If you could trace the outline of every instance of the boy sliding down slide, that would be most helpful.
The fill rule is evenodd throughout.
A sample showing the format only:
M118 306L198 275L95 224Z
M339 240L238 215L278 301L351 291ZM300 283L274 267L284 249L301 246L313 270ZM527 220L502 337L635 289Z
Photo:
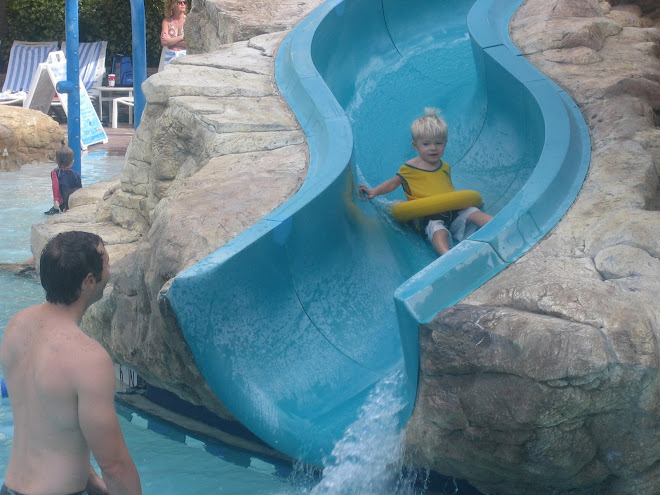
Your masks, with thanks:
M447 141L448 127L444 120L439 117L439 109L426 107L424 116L414 121L411 127L412 141L413 148L418 152L418 156L406 162L392 178L371 189L363 184L358 185L368 199L394 191L397 187L402 186L408 200L412 200L455 191L451 178L449 165L442 158ZM449 231L456 242L463 240L467 223L481 227L490 221L493 217L472 206L465 208L436 214L423 218L427 222L425 231L435 250L442 255L450 250Z

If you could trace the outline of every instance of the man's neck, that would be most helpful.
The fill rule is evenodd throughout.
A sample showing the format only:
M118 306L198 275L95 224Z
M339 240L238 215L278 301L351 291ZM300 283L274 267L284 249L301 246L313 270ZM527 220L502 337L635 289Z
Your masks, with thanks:
M56 311L64 317L71 320L77 326L81 325L82 317L86 309L86 308L83 302L79 299L70 305L67 305L59 303L53 303L47 302L46 305L52 310Z

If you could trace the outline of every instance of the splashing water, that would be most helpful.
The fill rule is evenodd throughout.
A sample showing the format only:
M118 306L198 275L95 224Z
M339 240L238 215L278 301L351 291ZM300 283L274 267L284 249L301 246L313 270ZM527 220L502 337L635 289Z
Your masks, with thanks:
M344 436L336 445L330 458L326 460L322 478L318 485L311 490L310 495L347 495L351 494L370 495L416 495L415 486L418 480L416 471L406 469L404 458L404 447L405 431L401 428L398 415L406 405L398 392L404 379L403 371L399 370L391 376L379 382L360 411L358 419L347 429Z

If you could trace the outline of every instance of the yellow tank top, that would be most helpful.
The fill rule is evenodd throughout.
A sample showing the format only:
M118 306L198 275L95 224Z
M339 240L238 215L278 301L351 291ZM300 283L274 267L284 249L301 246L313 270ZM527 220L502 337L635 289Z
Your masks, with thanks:
M404 191L408 200L416 199L455 191L450 175L450 167L443 159L440 166L437 169L430 171L420 169L404 163L396 174L404 180L403 186Z

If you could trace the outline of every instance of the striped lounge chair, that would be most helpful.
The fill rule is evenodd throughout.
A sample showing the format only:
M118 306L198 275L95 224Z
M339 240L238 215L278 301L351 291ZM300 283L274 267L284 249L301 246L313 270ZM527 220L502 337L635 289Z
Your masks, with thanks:
M39 64L45 62L49 53L53 52L58 50L58 42L36 42L14 41L10 53L8 68L5 80L0 97L0 104L22 104L30 87L33 76Z
M105 68L107 41L98 41L96 42L83 42L79 43L79 65L80 77L90 97L98 96L98 92L97 88L101 86L106 71ZM61 48L66 58L66 45L64 41Z
M105 62L107 41L99 41L97 42L81 42L79 45L79 72L80 78L92 102L98 99L99 93L98 89L102 84L103 79L105 72ZM38 77L33 78L33 84L27 97L24 102L25 107L39 110L47 114L51 106L58 108L62 106L56 94L54 99L52 95L48 95L38 91L37 87L41 81L40 78L47 78L49 77L46 73L46 63L40 64L37 72ZM65 42L62 42L62 52L54 52L52 56L56 57L57 60L65 60L66 50Z

